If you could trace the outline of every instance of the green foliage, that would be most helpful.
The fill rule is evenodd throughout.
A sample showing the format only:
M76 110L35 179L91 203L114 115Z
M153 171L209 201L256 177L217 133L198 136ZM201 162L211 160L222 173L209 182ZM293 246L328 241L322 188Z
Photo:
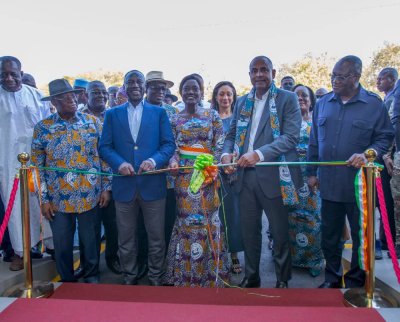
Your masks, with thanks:
M376 80L379 73L383 68L387 67L391 67L395 68L400 72L400 44L392 44L386 42L383 47L374 52L373 54L371 63L365 67L361 81L364 86L368 89L375 92L377 91L376 86Z
M87 79L85 80L92 81L97 80L103 82L107 88L110 86L122 86L123 82L124 73L120 72L116 72L99 70L97 71L84 73L74 76L64 76L64 78L68 80L72 86L75 79L80 78Z
M276 79L277 83L277 86L280 86L280 82L283 77L289 74L294 76L296 84L300 83L308 86L315 90L321 87L326 87L324 88L330 89L330 74L336 59L328 57L327 53L322 54L319 56L315 57L310 53L306 53L302 58L291 64L283 64L278 70Z
M300 83L309 86L314 90L323 87L331 90L330 74L337 59L329 56L325 53L318 56L314 56L310 53L308 53L293 63L281 65L277 73L276 80L277 86L280 86L280 81L283 76L290 74L294 76L297 84ZM364 65L361 83L369 90L376 92L376 79L379 71L385 67L394 67L400 72L400 44L384 43L383 47L373 53L371 64ZM115 85L120 87L123 83L123 79L124 73L118 72L98 70L98 71L84 73L74 76L64 76L72 85L75 78L83 78L90 81L97 80L102 81L107 87ZM244 95L250 91L250 87L239 84L235 84L238 96ZM210 100L213 87L209 82L205 89L205 98ZM46 93L47 86L43 88Z

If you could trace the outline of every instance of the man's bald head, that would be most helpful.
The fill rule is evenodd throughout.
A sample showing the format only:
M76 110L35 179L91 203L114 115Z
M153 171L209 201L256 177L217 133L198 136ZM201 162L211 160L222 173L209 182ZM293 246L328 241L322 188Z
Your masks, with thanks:
M253 64L257 61L261 60L265 62L270 68L271 69L273 69L273 64L272 62L268 57L264 56L256 56L256 57L251 60L253 61L251 61L249 66L249 70L251 70Z

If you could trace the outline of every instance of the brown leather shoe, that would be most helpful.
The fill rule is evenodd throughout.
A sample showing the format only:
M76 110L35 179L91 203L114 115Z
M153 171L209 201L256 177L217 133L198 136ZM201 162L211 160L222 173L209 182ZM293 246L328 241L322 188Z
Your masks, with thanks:
M18 255L14 255L11 260L11 263L9 269L12 271L18 271L23 269L24 267L23 258L19 257Z

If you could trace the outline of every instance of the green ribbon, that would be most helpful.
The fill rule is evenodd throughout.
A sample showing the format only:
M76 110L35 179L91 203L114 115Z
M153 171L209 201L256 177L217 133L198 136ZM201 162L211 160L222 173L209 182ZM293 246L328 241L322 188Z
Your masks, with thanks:
M93 175L106 176L122 176L124 175L111 173L97 172L84 170L70 169L66 168L48 167L43 167L39 166L35 168L37 168L40 170L52 171L63 172L69 172L76 173Z
M197 193L199 190L205 179L205 175L203 173L204 169L208 166L209 166L213 165L214 161L214 159L213 155L209 154L201 154L197 156L193 166L194 170L192 174L190 182L189 187L192 193Z
M335 161L325 162L262 162L256 164L256 166L275 166L284 165L293 166L308 165L331 166L346 165L349 163L345 161ZM124 176L120 174L90 171L64 168L52 167L45 167L39 166L35 168L37 168L40 170L77 173L93 175L106 176L113 176L117 177ZM213 164L214 160L213 156L209 154L200 154L196 159L193 167L188 166L186 167L180 167L177 169L189 169L194 168L195 170L202 171L205 167ZM173 169L163 169L159 170L143 172L142 175L157 173L161 171L165 172ZM231 163L229 164L217 164L216 166L221 168L229 166L234 166L238 163ZM380 164L375 162L374 165L379 168L383 170L384 166Z

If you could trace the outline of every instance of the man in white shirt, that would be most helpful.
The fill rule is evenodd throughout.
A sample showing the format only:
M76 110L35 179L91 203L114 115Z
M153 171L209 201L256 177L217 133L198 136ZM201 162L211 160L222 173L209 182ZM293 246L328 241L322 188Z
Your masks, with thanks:
M291 263L288 230L288 210L284 203L287 199L287 195L282 194L281 190L286 183L291 183L293 188L299 188L302 183L300 169L296 167L287 168L279 167L257 167L256 163L264 161L269 162L282 161L282 157L287 161L297 161L296 145L299 137L301 122L301 116L298 100L295 94L277 88L273 82L275 74L271 60L263 55L251 60L249 74L253 88L250 93L239 98L236 103L230 129L225 140L222 157L222 163L233 163L233 157L237 155L238 159L237 180L234 187L239 194L242 231L245 256L245 276L240 285L242 287L260 287L259 267L261 251L261 218L263 210L267 214L274 243L273 248L273 256L277 281L276 288L288 288L288 281L291 277ZM225 172L231 173L236 169L228 167Z
M7 207L14 179L20 164L17 159L17 155L22 152L31 152L31 144L34 126L41 120L47 117L51 114L49 105L45 103L41 102L42 94L35 88L22 84L22 78L21 63L17 58L10 56L5 56L0 58L0 109L1 113L0 124L0 145L1 149L0 158L0 194L6 208ZM10 270L18 270L23 269L23 263L22 258L23 254L22 231L20 194L18 190L16 197L12 213L8 224L8 228L12 246L15 253L10 266ZM40 235L40 210L37 198L34 194L30 195L30 203L31 245L37 245Z
M115 201L120 263L124 279L122 284L133 285L138 283L139 276L138 253L138 221L139 209L143 214L144 223L148 238L148 276L150 285L159 286L164 272L165 244L164 233L166 186L166 179L165 174L140 175L144 172L160 168L167 165L175 150L175 143L168 117L164 109L150 104L143 100L145 89L145 79L143 74L136 69L127 73L124 78L124 85L129 101L124 104L107 111L99 147L100 155L111 167L114 173L119 173L124 176L114 177L112 183L113 197Z

